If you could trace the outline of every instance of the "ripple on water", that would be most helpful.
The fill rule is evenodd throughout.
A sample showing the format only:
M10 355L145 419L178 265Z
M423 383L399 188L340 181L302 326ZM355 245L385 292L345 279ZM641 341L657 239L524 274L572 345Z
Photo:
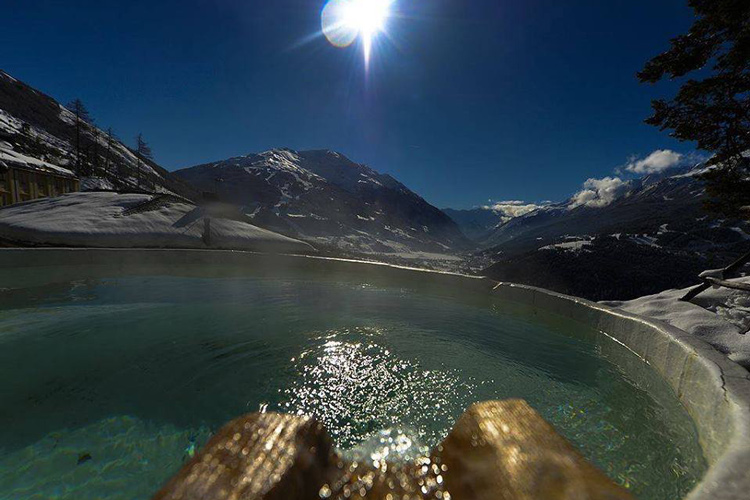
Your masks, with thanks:
M423 369L417 361L403 358L378 340L388 332L378 328L359 327L337 331L330 331L312 338L309 347L292 359L294 374L290 385L282 390L281 410L314 416L324 423L338 446L349 448L383 429L407 426L415 433L411 438L434 446L444 437L445 429L451 425L453 416L472 402L475 385L472 380L462 380L456 371L448 369Z

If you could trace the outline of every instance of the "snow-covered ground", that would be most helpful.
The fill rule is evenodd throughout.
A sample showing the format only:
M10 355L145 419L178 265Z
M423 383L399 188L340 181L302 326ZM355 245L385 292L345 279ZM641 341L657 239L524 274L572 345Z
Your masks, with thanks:
M591 245L594 238L593 237L588 239L575 239L554 244L543 246L537 250L558 250L574 252L578 252L585 251L587 247Z
M11 165L23 167L30 170L36 170L49 173L73 177L74 173L70 170L39 159L28 156L15 151L14 146L6 141L0 141L0 163L7 163Z
M691 288L679 290L668 290L661 293L623 302L602 302L608 305L620 308L626 311L666 322L706 341L733 360L750 369L750 297L750 293L721 287L714 287L700 294L690 302L682 302L678 300ZM750 284L750 276L729 280Z
M0 239L26 244L99 247L215 248L287 253L309 253L315 250L309 244L269 231L241 221L224 218L214 213L210 214L210 247L204 241L206 210L177 197L145 194L122 194L114 192L77 192L54 198L40 199L0 209Z

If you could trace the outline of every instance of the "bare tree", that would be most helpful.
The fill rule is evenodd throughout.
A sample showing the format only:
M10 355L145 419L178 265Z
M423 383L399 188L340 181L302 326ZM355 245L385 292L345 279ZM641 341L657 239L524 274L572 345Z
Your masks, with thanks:
M98 176L105 177L101 171L101 160L99 152L99 148L100 130L94 126L92 130L94 140L93 147L94 150L93 155L93 164L92 171L94 176Z
M67 109L75 114L75 135L76 157L76 171L78 175L82 175L83 171L81 159L81 154L82 150L81 143L81 131L84 124L91 124L91 117L86 107L80 99L76 98L67 105Z
M104 173L105 178L112 173L110 171L112 159L111 154L112 147L114 140L114 133L112 127L108 127L106 133L106 151Z
M152 160L153 158L152 152L150 146L146 142L143 137L142 133L139 133L136 138L136 155L138 160L137 167L137 184L140 189L141 183L142 170L141 166L143 161L148 160Z

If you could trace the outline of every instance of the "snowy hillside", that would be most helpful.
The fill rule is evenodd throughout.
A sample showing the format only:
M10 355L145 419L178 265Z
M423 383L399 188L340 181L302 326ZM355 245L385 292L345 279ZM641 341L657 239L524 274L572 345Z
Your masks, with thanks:
M21 82L0 70L0 161L42 164L51 168L63 168L74 172L82 179L82 189L117 189L173 192L192 199L196 192L188 185L150 160L138 157L123 143L91 124L82 122L77 130L75 114L50 97ZM76 165L76 143L81 151L81 165Z
M355 163L339 153L325 150L305 151L278 149L179 170L175 173L201 190L217 193L222 200L242 205L254 223L278 232L310 241L320 248L328 247L355 253L401 254L417 251L447 253L466 248L468 243L454 222L447 216L390 176L379 173L364 165Z
M742 242L748 238L745 224L740 221L718 220L703 209L704 188L702 182L696 175L701 170L690 168L667 175L651 175L623 183L617 196L610 200L602 200L598 203L578 204L575 197L563 203L546 206L511 220L495 229L482 243L487 248L499 247L506 251L512 249L525 250L557 243L563 239L582 238L600 235L611 235L645 245L671 247L697 251L708 250L714 246Z
M288 253L310 253L315 250L308 244L257 227L241 220L226 217L213 207L198 207L180 197L164 194L97 192L78 192L52 198L45 198L0 208L0 233L3 243L17 245L108 247L195 248L211 248ZM207 236L206 217L211 219Z
M688 168L617 183L615 190L607 190L604 198L593 192L580 193L566 202L545 206L500 225L481 243L487 248L481 257L491 265L484 272L495 279L523 282L593 299L629 299L676 286L687 286L695 283L697 274L704 269L722 267L750 249L750 225L746 221L718 219L703 209L704 188L702 182L696 175L701 169Z

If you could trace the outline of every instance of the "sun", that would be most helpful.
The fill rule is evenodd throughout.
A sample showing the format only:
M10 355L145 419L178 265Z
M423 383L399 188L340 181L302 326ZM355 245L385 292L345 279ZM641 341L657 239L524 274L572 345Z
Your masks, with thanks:
M377 35L385 30L386 23L391 13L391 6L394 0L330 0L325 6L321 15L322 29L324 34L331 44L338 47L345 47L351 45L358 36L361 40L366 64L369 61L373 40Z
M390 2L386 0L350 0L347 4L344 13L344 22L351 27L359 32L362 37L371 37L376 33L384 28L384 25L389 13Z

